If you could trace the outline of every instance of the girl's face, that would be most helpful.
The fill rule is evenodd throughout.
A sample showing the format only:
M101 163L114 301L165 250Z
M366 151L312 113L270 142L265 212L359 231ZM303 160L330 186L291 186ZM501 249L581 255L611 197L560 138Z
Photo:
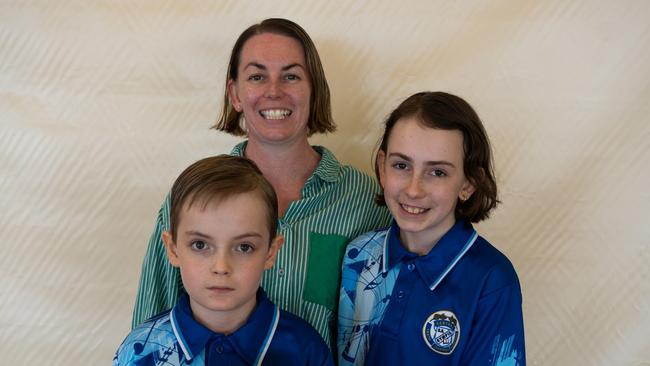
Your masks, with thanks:
M244 114L249 141L270 144L286 143L307 138L309 132L307 126L310 108L311 86L302 46L293 38L270 33L265 33L251 37L246 41L241 51L240 62L238 66L238 80L228 80L228 92L233 107Z
M464 160L463 137L461 131L436 129L424 126L417 117L406 117L397 121L390 133L386 152L379 150L377 158L378 169L386 203L400 228L402 243L411 251L422 255L427 254L432 247L455 224L455 210L458 199L467 200L474 191L474 187L464 175Z

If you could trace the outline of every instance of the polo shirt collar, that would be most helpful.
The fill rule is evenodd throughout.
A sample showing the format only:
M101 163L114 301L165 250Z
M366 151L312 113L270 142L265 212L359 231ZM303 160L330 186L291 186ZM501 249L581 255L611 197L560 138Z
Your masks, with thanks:
M257 365L261 364L275 333L279 319L280 311L267 297L263 289L259 288L257 294L257 305L244 325L239 329L226 337L238 354L250 364ZM192 316L188 294L182 293L177 304L170 313L170 317L174 334L188 362L204 350L212 338L223 335L214 332L198 323Z
M427 255L423 256L408 252L402 244L400 238L400 230L395 220L393 220L386 236L384 248L384 258L388 258L384 263L384 273L404 261L411 259L416 261L416 267L420 276L425 282L432 292L472 246L478 237L477 233L470 223L464 220L458 220L446 234L444 234Z
M314 172L307 182L311 181L313 177L317 177L326 182L334 182L338 180L341 174L342 166L331 151L322 146L315 145L311 147L321 155L321 159ZM231 151L231 155L238 156L244 156L246 145L248 141L246 140L234 146Z

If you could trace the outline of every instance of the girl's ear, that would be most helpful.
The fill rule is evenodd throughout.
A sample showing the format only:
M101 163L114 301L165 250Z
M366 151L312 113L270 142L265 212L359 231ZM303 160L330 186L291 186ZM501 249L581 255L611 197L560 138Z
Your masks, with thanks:
M476 190L476 184L475 179L469 178L466 177L462 187L459 193L459 199L463 202L468 200ZM479 171L479 175L483 175L482 168L480 173Z
M385 160L386 156L384 151L380 149L377 153L376 158L376 168L379 174L379 182L383 190L384 185L383 182L384 182L385 168L384 169Z
M271 242L269 250L267 257L265 261L264 270L272 268L275 262L277 254L284 242L284 237L281 235L277 235Z
M238 112L242 112L241 101L238 96L236 88L236 84L234 80L230 79L229 79L227 83L227 89L230 102L235 110Z
M162 234L162 238L164 243L168 259L173 267L179 267L179 260L178 256L176 243L173 241L171 233L168 231L164 231Z

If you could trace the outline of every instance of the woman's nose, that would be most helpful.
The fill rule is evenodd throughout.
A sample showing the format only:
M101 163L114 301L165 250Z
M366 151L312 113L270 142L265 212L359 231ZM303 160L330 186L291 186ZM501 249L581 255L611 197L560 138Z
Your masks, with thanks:
M278 79L271 79L267 85L266 94L265 92L266 97L271 98L279 98L282 94L282 85L280 80Z

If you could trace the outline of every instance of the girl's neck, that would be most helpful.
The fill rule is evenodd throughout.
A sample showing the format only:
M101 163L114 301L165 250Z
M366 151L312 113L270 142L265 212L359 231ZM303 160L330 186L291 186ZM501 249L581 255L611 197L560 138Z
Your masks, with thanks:
M419 232L412 232L400 231L400 240L405 249L420 256L427 255L431 250L448 231L452 228L455 223L455 220L449 223L442 223L435 227L426 229Z

